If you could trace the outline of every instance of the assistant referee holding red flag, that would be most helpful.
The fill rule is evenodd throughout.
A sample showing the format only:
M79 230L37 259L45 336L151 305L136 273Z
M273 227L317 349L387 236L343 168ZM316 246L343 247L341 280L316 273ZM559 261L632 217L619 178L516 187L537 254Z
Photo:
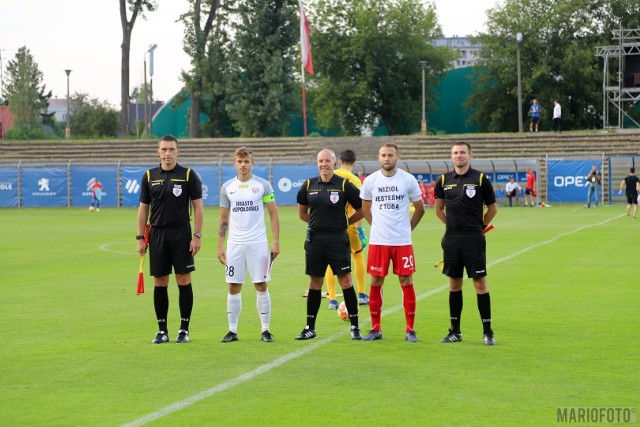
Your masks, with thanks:
M179 154L177 138L165 134L158 143L158 154L162 163L157 167L146 171L142 178L139 208L137 218L137 251L142 256L146 250L144 235L145 226L148 217L151 226L149 235L150 273L154 278L154 304L159 330L151 343L158 344L168 342L167 317L169 304L168 289L169 277L173 268L179 290L179 304L181 320L176 343L189 343L189 325L193 302L193 293L191 283L191 272L195 270L194 257L200 250L202 234L203 218L202 185L195 171L181 166L176 162ZM192 234L190 219L192 206L195 232Z

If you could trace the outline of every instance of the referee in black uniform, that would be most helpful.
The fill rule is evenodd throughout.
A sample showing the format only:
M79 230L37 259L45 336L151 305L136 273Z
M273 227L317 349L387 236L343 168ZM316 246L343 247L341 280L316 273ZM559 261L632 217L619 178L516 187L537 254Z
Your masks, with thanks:
M442 344L463 341L460 329L460 320L463 304L462 288L464 268L473 282L477 296L477 303L483 326L483 342L488 345L495 345L491 323L491 303L486 281L486 241L483 232L485 226L489 224L497 213L496 199L492 185L486 174L471 168L469 162L472 157L471 146L465 142L458 142L452 147L451 154L454 170L443 175L437 181L435 187L435 210L437 217L447 226L442 242L444 257L443 274L448 276L450 289L449 300L451 327L447 336L441 340Z
M147 218L151 226L149 235L150 273L154 278L154 304L159 330L152 343L157 344L168 342L167 317L169 304L168 291L169 276L174 269L179 292L179 303L181 322L175 343L185 343L189 341L189 324L193 303L193 295L191 283L191 272L195 270L194 257L200 250L203 220L202 185L195 171L181 166L177 162L178 154L177 139L170 135L164 135L158 143L158 153L161 160L160 166L146 171L142 178L139 209L137 219L137 250L142 256L145 252L144 235ZM190 222L192 207L195 231L193 235Z
M351 325L351 339L362 340L358 322L358 300L351 281L351 252L347 230L347 226L358 222L363 216L361 210L361 202L358 189L345 178L335 175L333 171L336 165L336 154L328 149L323 149L317 156L317 164L320 176L306 180L297 194L299 217L308 224L307 235L305 243L305 274L310 275L310 282L307 303L307 324L295 340L308 340L316 337L315 325L321 302L321 291L328 264L337 276L342 290ZM351 205L355 212L347 218L347 205Z

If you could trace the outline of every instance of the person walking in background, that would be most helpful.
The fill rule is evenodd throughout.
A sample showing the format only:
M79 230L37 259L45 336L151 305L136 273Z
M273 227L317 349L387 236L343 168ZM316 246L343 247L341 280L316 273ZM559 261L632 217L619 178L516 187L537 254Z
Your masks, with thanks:
M512 207L512 199L516 197L516 204L517 202L517 198L521 191L521 188L518 183L516 183L514 178L515 177L511 176L509 177L509 181L506 185L505 188L505 192L507 197L509 201L509 206Z
M526 180L525 191L525 206L529 206L529 202L531 207L535 206L535 189L536 177L535 173L531 168L527 168Z
M361 221L356 224L350 224L347 229L354 266L356 284L358 291L358 301L359 305L368 305L369 299L366 293L366 269L364 257L364 250L368 242ZM361 180L352 173L354 167L356 162L356 153L352 150L348 149L340 152L340 167L334 171L334 174L340 177L348 179L357 189L361 188L362 184ZM335 275L328 265L325 279L329 296L329 309L338 309L338 303L336 297L336 282ZM355 211L351 205L348 205L347 211L347 215L351 216Z
M368 270L371 276L370 297L370 311L372 328L362 340L370 341L382 339L381 319L382 315L382 288L389 269L390 262L393 262L393 273L397 275L402 289L406 325L405 332L405 340L413 343L418 342L414 329L416 302L416 296L412 276L416 269L411 234L420 221L425 211L420 188L414 176L396 166L400 157L397 145L388 142L380 148L378 154L381 169L367 177L360 191L364 216L370 224L370 243L368 255ZM415 207L410 218L408 214L410 203Z
M493 219L497 213L497 205L493 187L486 174L469 167L472 154L470 145L465 142L455 143L451 150L451 155L454 166L454 170L441 176L436 183L435 192L436 201L435 208L436 215L447 227L441 244L444 256L443 272L449 279L449 303L451 326L448 333L440 342L445 343L462 342L462 333L460 327L460 321L463 305L463 275L465 268L468 277L472 278L477 296L477 304L483 327L483 340L486 345L496 345L491 324L491 303L486 278L487 273L486 260L486 242L483 230Z
M261 339L265 342L273 342L273 337L270 331L271 301L267 283L270 279L270 266L279 253L279 219L273 189L269 182L252 174L252 168L254 164L253 153L249 148L243 146L234 151L234 160L237 176L227 181L222 185L220 193L220 209L217 258L225 267L225 277L228 284L227 311L229 330L221 342L226 343L238 340L238 323L242 307L241 289L247 273L256 290L256 305L261 324ZM269 250L264 214L265 208L269 214L273 242ZM229 233L226 253L224 246L227 229Z
M530 118L530 132L538 132L539 128L539 125L542 109L536 98L533 98L532 103L529 110Z
M176 343L189 343L189 326L193 303L193 294L191 282L191 273L195 270L194 257L199 252L201 245L203 218L202 185L198 175L192 170L179 165L177 161L179 154L177 138L166 134L159 141L157 151L161 161L160 166L146 171L142 178L139 207L137 217L137 252L142 256L146 251L144 236L147 219L151 225L149 235L150 273L154 278L154 306L159 330L152 342L154 344L161 344L169 341L167 322L169 303L168 290L169 276L174 269L179 292L179 304L181 320ZM192 232L190 220L193 212L193 217L195 233Z
M588 187L587 202L586 208L590 208L592 201L594 204L594 208L597 208L599 203L601 183L602 176L601 172L596 164L593 164L591 170L586 178L589 183Z
M559 132L561 132L561 117L562 115L561 106L557 99L555 101L554 99L553 119L554 131Z
M301 333L294 339L299 340L307 340L316 338L316 320L321 303L323 282L328 266L337 274L339 283L342 289L351 327L350 331L352 340L362 340L358 320L358 299L351 281L351 253L347 228L351 224L356 224L362 217L361 204L358 189L345 178L335 175L336 157L332 150L324 149L317 154L317 164L320 176L305 180L297 194L298 211L300 219L308 224L307 235L304 246L305 252L305 272L310 279L306 311L307 322ZM353 208L354 212L351 216L347 216L348 204Z
M622 193L624 187L627 201L626 214L628 217L631 212L631 208L633 205L633 213L632 218L637 220L638 204L638 196L640 189L640 180L635 174L635 167L631 167L629 171L629 175L622 180L620 184L619 192Z
M94 178L94 182L90 185L89 189L90 189L92 195L91 210L95 209L98 213L100 210L100 204L104 189L103 185L100 182L98 178Z

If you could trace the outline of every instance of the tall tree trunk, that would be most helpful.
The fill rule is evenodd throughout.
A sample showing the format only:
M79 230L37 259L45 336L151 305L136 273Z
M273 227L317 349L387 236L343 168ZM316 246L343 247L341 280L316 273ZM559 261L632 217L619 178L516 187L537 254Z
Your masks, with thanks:
M129 98L130 82L129 78L130 66L130 51L132 31L137 17L142 8L146 6L149 10L153 10L153 6L144 0L119 0L120 13L120 17L123 35L121 47L121 104L120 127L120 136L126 136L129 132ZM129 4L133 6L131 19L127 21L127 8Z
M200 95L195 95L192 91L190 112L189 121L189 136L192 138L198 138L200 134L199 133L199 126L200 104Z
M129 103L130 80L130 51L131 31L128 27L123 29L123 38L121 48L121 103L120 126L120 130L119 132L121 137L129 134L129 109L130 101Z
M196 53L197 57L194 62L196 64L202 64L206 63L205 57L206 55L206 46L208 37L212 29L214 19L221 0L212 0L211 6L204 28L201 30L200 12L201 14L201 0L196 0L194 4L193 22L196 44ZM194 77L194 83L191 89L191 106L189 118L189 137L194 138L199 138L199 120L203 83L204 66L197 65L193 71Z

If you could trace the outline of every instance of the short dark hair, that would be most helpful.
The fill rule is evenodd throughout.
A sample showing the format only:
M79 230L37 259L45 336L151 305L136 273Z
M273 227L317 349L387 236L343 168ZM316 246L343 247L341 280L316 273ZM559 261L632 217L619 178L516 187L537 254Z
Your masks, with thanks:
M635 167L631 167L630 169L630 173L635 173Z
M465 145L470 153L472 152L472 148L471 148L470 144L464 141L457 141L459 142L455 142L453 146L460 145Z
M345 164L349 164L350 165L355 163L356 161L356 155L354 151L350 149L344 149L340 154L340 161Z
M399 153L399 150L397 145L393 143L386 143L380 148L382 148L386 147L395 149L396 153Z
M177 138L170 134L165 134L165 135L161 137L158 143L158 149L160 146L161 142L173 142L177 145L176 146L178 145L178 141Z

